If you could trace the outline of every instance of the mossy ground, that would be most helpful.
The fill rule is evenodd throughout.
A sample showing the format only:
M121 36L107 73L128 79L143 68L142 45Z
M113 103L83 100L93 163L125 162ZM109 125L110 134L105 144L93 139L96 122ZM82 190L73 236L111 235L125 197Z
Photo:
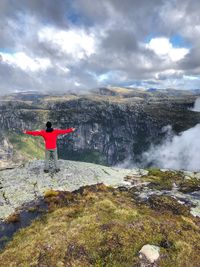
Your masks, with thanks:
M189 193L195 191L200 190L200 179L195 178L191 178L191 179L184 180L181 184L180 187L180 191L184 193Z
M200 190L200 179L199 179L192 177L186 179L183 172L179 171L162 171L158 169L152 169L154 168L150 169L148 175L143 176L143 180L149 183L148 187L152 189L163 190L172 190L174 184L175 185L177 186L179 191L184 193L188 193Z
M168 171L166 171L164 172L158 169L149 169L149 171L148 175L144 176L143 179L148 182L150 182L149 187L154 189L163 190L171 190L173 186L174 182L176 185L180 185L183 180L184 180L184 176L182 172Z
M178 214L174 213L174 207L176 206L176 199L173 203L167 200L168 205L161 210L158 207L153 209L146 204L138 203L129 191L123 192L100 184L95 186L87 186L73 193L67 192L46 193L45 199L49 207L49 212L41 218L34 221L30 226L19 231L0 254L0 267L15 266L20 267L47 266L51 267L70 266L85 267L94 266L98 267L105 266L121 267L138 266L139 259L138 253L142 246L146 244L151 244L161 246L160 258L157 266L175 267L195 267L199 266L200 258L200 220L192 216L183 209L183 214L180 208Z
M176 199L170 196L166 196L162 195L161 196L155 195L153 195L149 197L148 202L153 209L157 210L161 213L163 212L170 211L174 214L179 215L183 215L188 216L190 213L190 209L188 206L180 204Z

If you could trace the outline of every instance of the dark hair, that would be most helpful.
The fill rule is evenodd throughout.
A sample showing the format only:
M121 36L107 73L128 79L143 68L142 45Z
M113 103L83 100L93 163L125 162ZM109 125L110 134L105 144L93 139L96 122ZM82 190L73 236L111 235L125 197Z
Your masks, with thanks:
M53 130L52 126L51 128L52 124L49 120L46 124L47 130L46 128L46 132L52 132Z
M46 126L47 128L51 128L52 124L50 121L47 121Z

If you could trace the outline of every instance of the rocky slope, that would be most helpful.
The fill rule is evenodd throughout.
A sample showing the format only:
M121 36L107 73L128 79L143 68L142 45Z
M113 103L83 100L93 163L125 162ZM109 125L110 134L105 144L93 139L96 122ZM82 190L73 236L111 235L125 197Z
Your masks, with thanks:
M72 94L56 96L54 95L42 95L23 93L4 97L0 102L1 144L0 161L2 166L9 165L14 162L21 162L29 158L40 158L44 156L42 148L43 140L39 137L23 136L22 131L25 129L35 129L44 128L45 122L50 119L54 124L54 127L64 128L73 126L77 128L76 133L61 137L58 141L59 156L64 159L80 160L108 165L114 165L128 158L134 158L135 162L140 160L140 155L153 143L158 143L165 135L162 130L162 126L171 125L173 130L178 133L196 125L200 120L200 114L187 109L193 106L194 102L198 95L190 92L175 93L171 94L167 91L162 91L150 92L142 90L133 90L122 88L102 88L95 92L89 93L86 95L76 95Z
M37 198L44 195L45 191L51 189L72 191L81 187L81 186L99 183L101 182L107 185L117 186L130 184L123 179L128 175L133 176L140 176L148 171L136 169L131 170L127 169L112 168L94 164L60 160L59 162L61 170L59 173L44 173L43 170L44 161L33 161L19 167L2 170L0 172L0 219L2 219L13 213L16 208Z
M133 170L105 167L96 164L66 161L60 161L62 171L58 173L42 174L42 161L33 161L20 168L3 170L0 172L2 200L0 208L3 216L8 215L12 208L19 206L25 201L29 201L42 195L47 206L47 212L28 227L17 232L12 239L0 253L0 266L38 266L72 266L79 267L106 266L168 267L172 266L183 267L198 267L200 260L200 248L199 244L200 232L200 199L198 193L200 189L200 173L180 172L153 169L148 170L133 169ZM15 214L7 217L7 224L15 225L21 218ZM30 213L39 207L36 205L28 208ZM100 182L113 186L106 186ZM7 227L4 223L3 227Z
M61 170L59 173L49 172L51 173L44 173L43 168L44 162L40 160L38 161L32 161L20 167L5 169L0 171L0 219L3 219L14 212L16 208L20 208L23 204L28 203L44 195L47 190L51 189L55 190L70 191L76 190L82 186L100 183L115 187L134 188L135 192L141 200L146 200L152 195L164 195L174 197L183 203L190 206L191 213L196 216L200 216L200 188L200 173L186 172L180 172L152 170L149 171L141 169L126 169L110 167L89 163L60 160L59 162Z

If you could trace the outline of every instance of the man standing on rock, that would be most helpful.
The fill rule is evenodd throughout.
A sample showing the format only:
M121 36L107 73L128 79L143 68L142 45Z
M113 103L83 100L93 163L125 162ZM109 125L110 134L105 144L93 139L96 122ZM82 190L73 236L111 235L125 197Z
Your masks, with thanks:
M52 153L55 166L55 170L56 172L60 171L58 164L57 147L57 142L56 144L57 138L57 136L61 134L66 134L75 131L75 128L70 128L62 130L60 129L53 129L52 126L51 122L48 121L46 124L46 130L34 131L24 131L25 134L27 134L35 136L41 136L44 138L46 150L45 151L45 165L44 172L49 172L49 162L51 153Z

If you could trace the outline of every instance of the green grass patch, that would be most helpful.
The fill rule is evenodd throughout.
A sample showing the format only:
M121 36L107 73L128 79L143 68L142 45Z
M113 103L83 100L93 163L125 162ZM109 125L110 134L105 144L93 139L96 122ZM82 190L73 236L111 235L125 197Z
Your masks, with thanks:
M199 220L187 213L177 212L175 216L173 212L177 207L174 202L169 199L162 199L162 211L158 208L152 208L146 204L138 203L137 200L132 198L130 192L121 192L117 189L109 188L101 184L82 188L73 193L67 192L60 192L46 196L47 202L51 207L51 211L41 218L34 221L30 226L19 231L0 254L1 267L8 266L71 266L84 267L92 266L101 267L99 266L127 267L138 266L139 262L138 253L142 246L146 244L156 245L161 247L158 266L163 267L177 266L198 267L200 260L200 228ZM158 199L154 200L154 206L158 207L159 203ZM180 212L180 205L178 209Z
M25 158L30 159L36 158L39 159L43 159L44 157L44 142L42 137L37 137L39 136L34 137L32 136L28 136L25 134L21 134L11 133L13 134L9 134L8 137L9 140L12 144L14 148L14 156L16 156L16 157L20 155Z

